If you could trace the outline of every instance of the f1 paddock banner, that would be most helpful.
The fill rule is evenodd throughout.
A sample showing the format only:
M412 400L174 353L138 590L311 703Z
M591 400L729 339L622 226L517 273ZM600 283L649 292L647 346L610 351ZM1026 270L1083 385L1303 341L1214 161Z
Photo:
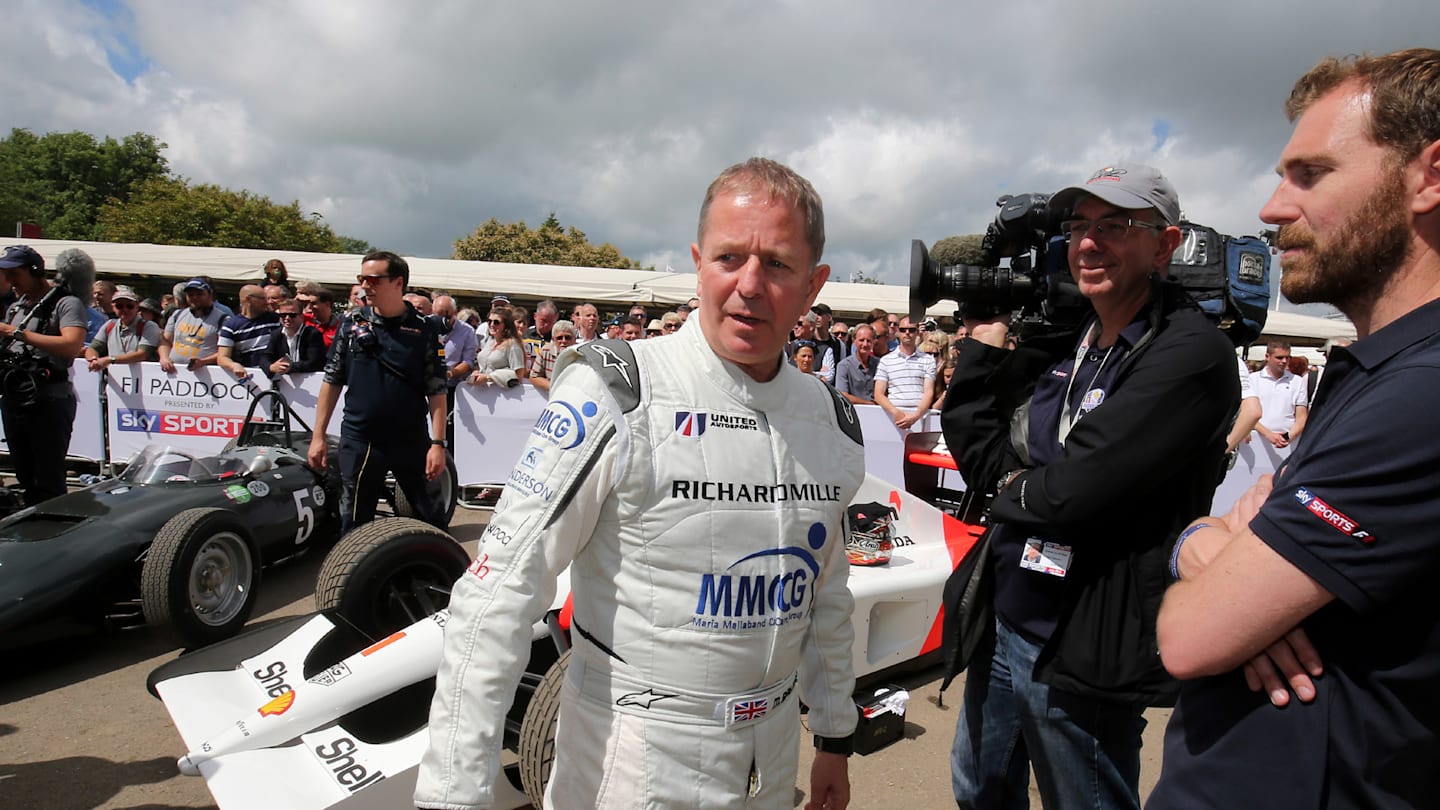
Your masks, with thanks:
M262 373L253 370L248 380L239 380L223 369L209 367L193 372L178 368L174 374L167 374L154 362L109 367L106 385L110 460L123 461L148 444L170 444L200 453L217 453L238 434L254 394L270 387L270 380Z

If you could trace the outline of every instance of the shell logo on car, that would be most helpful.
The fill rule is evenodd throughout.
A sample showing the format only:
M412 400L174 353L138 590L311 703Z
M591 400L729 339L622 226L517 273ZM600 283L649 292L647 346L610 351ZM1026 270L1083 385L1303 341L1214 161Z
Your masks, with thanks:
M262 717L283 715L294 703L296 696L294 691L290 691L282 694L269 701L258 709L258 712Z

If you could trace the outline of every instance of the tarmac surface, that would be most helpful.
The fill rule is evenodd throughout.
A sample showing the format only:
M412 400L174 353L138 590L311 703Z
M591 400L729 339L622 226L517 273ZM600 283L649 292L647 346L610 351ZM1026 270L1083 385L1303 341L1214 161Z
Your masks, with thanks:
M142 810L215 807L203 780L179 775L174 762L185 750L161 703L146 692L145 679L153 669L177 657L179 649L153 627L44 640L17 651L5 651L0 669L0 807L9 810L87 810L91 808ZM898 684L911 692L903 739L869 755L853 757L850 766L853 808L864 810L897 806L925 810L955 807L949 786L948 757L964 681L959 678L939 701L940 670L931 666L884 674L880 682ZM257 610L248 627L313 610L312 592L323 555L318 552L283 567L264 572ZM1142 797L1148 794L1158 776L1162 735L1169 711L1151 710L1142 755ZM490 512L459 509L451 532L473 552ZM796 807L804 805L811 751L803 744ZM1032 785L1032 807L1041 805Z

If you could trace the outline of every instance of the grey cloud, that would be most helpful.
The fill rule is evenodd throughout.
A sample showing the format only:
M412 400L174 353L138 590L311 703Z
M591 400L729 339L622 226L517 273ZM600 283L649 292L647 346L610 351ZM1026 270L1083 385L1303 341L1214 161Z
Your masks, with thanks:
M1288 127L1279 108L1292 81L1323 54L1406 47L1405 35L1433 27L1428 2L1394 0L1363 6L1332 0L1262 4L1230 0L1205 7L1117 2L992 4L888 3L572 4L561 6L468 2L144 3L112 30L88 7L73 1L38 5L16 22L37 32L38 54L0 78L0 88L16 99L3 123L42 131L76 128L118 136L139 129L168 140L173 168L197 181L242 187L322 213L336 230L417 255L447 256L452 242L491 216L537 224L549 212L633 257L686 271L700 196L718 169L757 152L793 162L826 197L830 258L839 277L855 269L901 284L908 268L909 242L983 230L999 193L1054 190L1117 158L1151 161L1174 179L1191 216L1232 231L1252 232ZM113 75L102 54L123 35L151 60L150 71L129 84ZM1163 145L1151 133L1158 121L1171 130Z

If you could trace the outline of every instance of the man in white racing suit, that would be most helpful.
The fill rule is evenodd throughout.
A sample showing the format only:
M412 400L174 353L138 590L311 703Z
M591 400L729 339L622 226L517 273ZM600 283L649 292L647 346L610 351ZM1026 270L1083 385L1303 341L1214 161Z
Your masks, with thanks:
M825 280L821 202L807 181L771 160L753 159L723 172L706 193L695 254L702 315L671 336L643 342L597 342L563 354L545 409L485 533L475 562L455 586L415 802L425 808L487 808L499 770L504 718L516 691L535 622L554 601L556 576L569 564L573 598L572 653L562 693L555 764L544 805L559 808L666 807L791 807L796 780L800 698L809 706L808 727L818 738L808 807L836 809L848 804L847 753L856 721L844 511L865 472L854 407L827 386L783 362L782 350L790 325L808 309Z

